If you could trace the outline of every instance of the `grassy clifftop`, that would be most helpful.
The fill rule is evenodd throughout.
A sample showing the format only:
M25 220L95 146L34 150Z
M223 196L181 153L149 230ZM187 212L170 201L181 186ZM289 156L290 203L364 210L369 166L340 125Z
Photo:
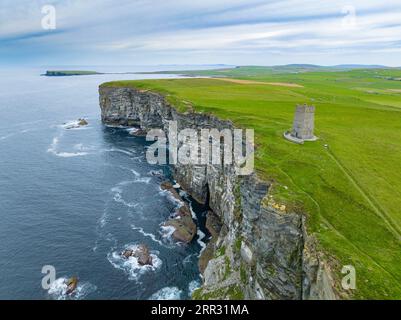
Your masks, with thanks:
M355 298L401 298L401 80L401 70L375 69L338 72L274 73L262 68L238 68L223 70L224 76L251 81L230 81L214 79L190 79L107 82L106 86L129 86L161 92L183 111L190 101L196 111L213 113L222 118L229 118L240 127L255 129L257 149L255 166L260 176L275 182L273 193L276 202L287 204L287 209L307 211L309 231L314 233L327 253L334 256L341 263L334 267L338 277L342 277L340 270L343 265L354 265L357 273L357 289L352 293ZM295 145L283 139L282 133L291 128L296 103L307 103L316 105L316 134L320 139L316 142ZM202 75L222 76L214 71L202 71Z

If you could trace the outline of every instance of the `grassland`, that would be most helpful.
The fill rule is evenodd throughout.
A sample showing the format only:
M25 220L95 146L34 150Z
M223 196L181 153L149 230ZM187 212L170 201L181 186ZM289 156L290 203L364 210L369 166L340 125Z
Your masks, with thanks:
M161 92L180 109L184 110L186 105L183 101L191 101L196 111L213 113L223 118L229 118L240 127L255 129L257 149L255 165L259 175L274 182L273 194L277 202L284 203L291 209L306 212L308 216L308 230L316 235L325 252L339 263L333 265L336 275L341 278L341 266L350 264L355 266L357 274L357 289L351 292L351 297L359 299L401 299L401 80L401 70L389 69L376 69L335 72L291 72L279 73L263 67L247 67L243 68L195 72L190 75L225 77L252 81L247 83L230 82L213 79L193 79L130 81L113 82L105 85L122 86L132 86ZM291 127L296 103L307 103L316 105L316 135L321 139L302 145L296 145L283 139L282 134ZM298 84L299 86L278 86L254 81Z

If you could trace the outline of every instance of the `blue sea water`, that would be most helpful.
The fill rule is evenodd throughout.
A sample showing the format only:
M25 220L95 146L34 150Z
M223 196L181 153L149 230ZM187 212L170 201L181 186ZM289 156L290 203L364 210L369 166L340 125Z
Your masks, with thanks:
M154 299L165 298L188 299L191 291L199 285L200 279L197 263L205 239L203 222L206 209L193 202L193 208L201 227L198 235L190 245L175 244L161 225L174 212L176 204L170 198L167 193L160 190L160 182L170 176L168 167L149 165L145 159L146 143L143 138L136 138L129 135L127 129L106 127L101 123L98 99L98 85L104 81L161 77L153 75L105 75L66 77L49 77L39 76L46 70L41 69L5 70L0 72L0 299ZM140 267L133 261L124 260L119 255L123 249L143 243L147 244L153 253L154 267ZM48 291L42 288L42 267L46 265L54 266L57 280ZM76 275L80 280L77 292L71 298L63 294L63 280ZM77 129L67 129L65 124L83 117L88 120L89 126Z

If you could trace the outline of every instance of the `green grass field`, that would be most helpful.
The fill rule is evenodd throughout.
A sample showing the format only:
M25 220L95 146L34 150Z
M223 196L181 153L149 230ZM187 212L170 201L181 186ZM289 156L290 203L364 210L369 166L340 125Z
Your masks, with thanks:
M182 101L191 101L196 111L211 112L222 118L229 118L240 127L255 129L257 149L255 165L259 175L274 182L273 195L277 202L285 203L288 208L308 213L308 229L315 234L326 253L338 262L333 264L337 277L341 278L341 266L350 264L356 267L358 288L351 293L351 297L359 299L401 299L401 70L391 69L377 69L344 71L298 72L293 70L282 73L264 67L244 67L242 68L184 73L194 75L228 77L269 82L295 83L304 87L291 87L262 84L241 84L212 79L194 79L127 81L107 83L116 86L131 86L155 90L163 93L182 110L186 107ZM316 135L321 139L298 146L282 138L283 132L291 128L296 103L307 103L316 105Z

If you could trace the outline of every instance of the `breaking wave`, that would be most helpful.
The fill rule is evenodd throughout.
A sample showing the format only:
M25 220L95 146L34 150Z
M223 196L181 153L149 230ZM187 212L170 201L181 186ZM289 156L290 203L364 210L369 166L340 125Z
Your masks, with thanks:
M164 243L158 239L156 237L154 234L145 232L143 228L141 227L137 227L133 225L132 224L132 229L137 231L141 233L142 235L151 239L156 243L160 244L158 245L164 246Z
M132 203L128 202L123 199L122 194L123 190L119 187L114 187L110 190L114 193L113 197L114 201L130 208L134 208L138 206L140 204L136 203Z
M178 300L181 298L182 292L183 291L176 287L165 287L156 292L149 297L149 300Z
M55 155L56 156L66 158L82 156L88 155L90 153L81 151L73 152L62 152L58 151L59 137L54 137L50 146L47 151L49 153L51 153ZM79 146L81 145L77 145L75 146Z
M200 288L201 285L199 280L194 280L190 282L188 286L188 296L191 297L193 293L196 289Z
M88 282L79 282L75 291L71 294L67 294L67 284L68 278L61 277L55 280L51 285L48 291L50 297L56 300L80 300L85 298L89 294L97 290L96 286Z
M199 227L197 229L198 240L197 238L197 243L200 245L201 249L199 253L198 257L200 257L202 253L205 249L206 248L206 244L203 240L205 237L206 236L204 232L201 231Z
M69 130L85 130L89 129L88 125L85 125L83 126L78 123L81 121L77 120L73 120L71 121L67 121L67 122L63 124L58 126L58 127Z
M160 231L162 237L165 242L169 243L173 242L173 238L172 236L176 229L172 226L161 226Z

